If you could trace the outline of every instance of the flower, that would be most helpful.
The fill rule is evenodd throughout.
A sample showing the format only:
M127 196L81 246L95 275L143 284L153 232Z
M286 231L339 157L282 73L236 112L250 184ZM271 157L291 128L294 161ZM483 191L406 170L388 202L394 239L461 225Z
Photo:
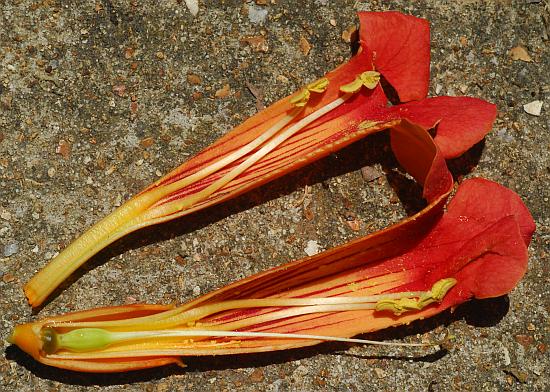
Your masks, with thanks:
M102 308L48 318L16 326L9 340L46 365L88 372L117 372L180 363L182 356L231 354L270 351L311 345L326 341L387 344L395 343L366 341L352 336L431 316L471 299L500 296L512 290L526 270L527 248L534 229L534 221L516 193L483 178L464 181L444 213L445 204L454 186L444 159L458 156L484 137L491 127L497 113L494 105L470 97L427 97L429 73L429 29L427 21L397 13L361 13L361 51L347 63L253 117L120 207L78 239L29 282L25 289L31 305L38 306L65 277L103 247L133 230L178 217L233 197L352 143L365 135L389 129L392 149L400 164L422 185L428 205L420 212L388 228L308 258L301 259L239 281L179 306L137 305ZM401 102L390 106L380 80L390 83ZM427 130L436 129L435 139Z
M527 209L515 193L491 181L473 178L462 183L445 213L441 214L444 202L451 188L434 185L440 192L424 210L394 226L314 256L292 262L234 283L180 306L136 305L102 308L55 317L17 326L9 339L39 361L48 365L85 372L116 372L160 366L172 363L182 364L181 356L221 355L270 351L307 346L325 341L341 341L359 343L396 344L358 339L352 336L429 317L474 298L496 297L508 293L526 272L527 248L534 229L534 222ZM417 141L419 152L432 150L432 154L418 154L418 161L406 161L405 168L419 169L417 176L425 179L424 187L447 182L448 172L437 147L426 131L405 121L391 131L401 135L393 143L397 155L404 145Z
M25 293L32 307L39 306L69 275L99 251L123 236L147 226L167 221L225 201L323 157L369 134L393 127L406 119L427 128L437 127L436 143L446 158L459 155L484 136L490 129L496 115L495 106L478 99L461 97L426 98L429 76L429 26L426 20L393 12L380 13L364 12L359 14L361 23L360 36L361 51L346 63L294 94L281 100L247 120L207 148L150 186L94 225L53 259L24 286ZM384 90L379 82L381 78L391 84L397 93L402 103L390 107Z

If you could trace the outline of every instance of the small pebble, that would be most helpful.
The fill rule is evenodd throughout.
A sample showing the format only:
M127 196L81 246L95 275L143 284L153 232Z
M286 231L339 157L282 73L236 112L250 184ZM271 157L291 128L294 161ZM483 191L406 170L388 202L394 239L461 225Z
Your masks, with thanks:
M365 166L361 168L361 173L362 177L365 181L370 182L375 180L383 176L383 171L375 167L369 166Z
M7 273L2 276L2 278L3 282L8 283L12 282L16 280L16 277L11 274Z
M267 53L269 50L269 46L267 42L266 37L261 35L256 35L258 36L248 36L241 39L241 43L249 45L254 51L259 52Z
M320 246L317 241L313 240L309 240L305 249L304 248L305 253L309 256L312 256L319 253L320 251Z
M193 295L198 296L201 294L201 288L199 286L195 286L193 289Z
M195 74L189 73L187 76L187 81L191 84L196 85L200 85L202 82L200 76Z
M263 381L265 376L263 371L261 368L257 368L251 373L249 377L252 382L256 382L257 383Z
M355 231L359 231L360 229L360 221L356 219L352 219L354 220L346 220L347 225L349 226L351 230Z
M18 243L13 243L6 245L4 248L4 257L9 257L15 254L19 251L19 247Z
M526 49L521 46L519 46L512 48L509 53L512 59L512 60L516 61L520 60L526 62L531 62L533 61Z
M197 16L197 15L199 11L199 5L198 0L185 0L185 3L189 11L193 16Z
M225 84L222 88L217 90L215 93L215 97L218 98L223 98L227 97L230 93L230 88L229 84Z
M267 17L268 13L268 9L252 4L248 6L248 17L250 22L254 24L263 24L265 21Z
M70 155L71 151L71 147L70 143L64 140L60 140L56 148L56 153L60 155L65 159L68 159Z
M311 49L311 45L308 40L304 37L302 36L300 39L299 43L300 49L303 55L306 56L308 55Z
M344 41L344 42L349 43L356 40L358 34L358 30L356 25L350 25L348 28L343 31L341 36Z
M126 97L127 95L126 90L126 86L122 84L117 84L119 85L114 85L112 88L113 93L120 97Z
M126 48L124 52L124 57L127 59L131 59L135 54L135 50L133 48L129 47L130 48Z
M140 141L140 145L144 148L148 148L151 147L154 143L154 138L152 137L148 137L143 139Z
M531 115L536 116L540 116L542 110L543 102L544 101L536 100L529 103L523 105L523 108L525 112Z
M386 377L387 375L387 374L383 369L379 368L374 368L374 372L375 372L377 377L381 379Z
M533 343L533 337L529 335L524 335L520 334L515 336L515 339L518 343L527 348L528 347Z
M286 83L290 82L289 81L289 80L286 76L282 75L278 75L276 78L279 82Z

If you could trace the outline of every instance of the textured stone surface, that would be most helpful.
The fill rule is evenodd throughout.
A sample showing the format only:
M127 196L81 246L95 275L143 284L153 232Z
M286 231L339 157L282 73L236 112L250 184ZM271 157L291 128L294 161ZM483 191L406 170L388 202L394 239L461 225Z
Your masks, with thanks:
M199 1L199 14L193 18L183 1L101 0L92 1L0 0L0 319L0 390L9 391L144 390L148 391L297 390L408 390L412 391L483 390L549 390L550 363L547 353L550 303L548 297L549 273L549 93L548 6L546 1L428 1L424 2L286 1ZM20 288L48 260L86 228L117 205L255 112L258 103L246 85L268 104L322 75L349 57L350 49L341 34L356 22L355 9L376 10L393 9L430 19L432 27L432 95L472 95L498 104L499 115L492 133L468 155L450 164L456 174L481 176L500 182L519 193L532 212L537 224L527 276L508 297L467 304L448 314L373 336L406 340L452 338L453 344L444 352L337 345L329 344L303 350L241 357L187 359L188 369L169 368L111 376L77 374L41 366L4 341L14 324L33 318ZM415 196L390 170L372 181L362 179L361 166L387 167L385 137L374 137L232 203L132 236L94 259L39 312L38 317L85 308L126 303L183 301L265 268L303 256L311 240L323 250L395 222L419 206ZM544 102L540 117L528 115L522 105L537 100ZM512 60L509 50L520 45L533 61ZM306 52L302 47L305 39L311 47Z

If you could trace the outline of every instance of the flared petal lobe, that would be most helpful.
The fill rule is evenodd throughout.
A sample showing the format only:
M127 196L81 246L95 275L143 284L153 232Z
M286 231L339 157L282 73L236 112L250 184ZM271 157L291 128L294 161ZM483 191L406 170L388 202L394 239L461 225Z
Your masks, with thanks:
M468 97L443 97L426 98L425 100L392 107L389 111L389 117L405 118L426 128L436 127L436 134L435 141L446 160L460 156L475 144L482 140L491 129L497 114L496 106L480 99Z
M421 101L392 106L371 112L371 119L377 121L389 121L393 119L406 119L427 129L436 128L435 141L445 159L450 159L461 155L484 138L491 129L497 114L496 106L483 100L469 97L442 97L427 98Z
M429 24L427 20L395 12L359 12L361 45L368 51L373 53L375 68L392 86L396 91L401 102L406 102L423 99L427 96L430 76L430 35Z

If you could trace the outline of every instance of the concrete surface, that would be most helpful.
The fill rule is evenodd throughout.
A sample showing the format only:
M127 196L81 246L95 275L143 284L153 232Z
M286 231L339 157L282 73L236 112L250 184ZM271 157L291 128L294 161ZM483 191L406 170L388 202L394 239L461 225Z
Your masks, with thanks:
M349 391L550 390L550 357L547 352L549 324L549 132L549 4L545 1L342 1L199 1L199 14L193 18L184 1L102 0L0 0L0 312L0 391L144 390L149 391L257 391ZM38 317L97 306L137 302L181 302L268 267L303 256L308 245L325 249L395 222L419 206L412 191L387 170L385 137L373 137L302 171L229 204L130 237L98 256L53 298L36 317L27 306L21 288L35 271L83 230L133 194L255 112L257 102L247 87L248 83L269 104L335 67L350 56L350 47L341 34L356 23L355 10L398 10L429 19L432 27L432 95L471 95L497 103L500 112L492 133L466 157L450 163L458 176L482 176L502 183L519 193L533 214L538 226L530 250L530 270L516 289L505 298L466 304L451 314L378 334L374 338L407 340L453 338L447 351L434 352L327 344L305 350L240 357L189 359L187 370L174 367L112 376L77 374L41 366L4 341L14 324ZM544 103L539 117L524 112L523 105L538 100ZM530 58L513 60L509 51L521 45ZM365 181L358 170L365 165L370 168L377 180Z

